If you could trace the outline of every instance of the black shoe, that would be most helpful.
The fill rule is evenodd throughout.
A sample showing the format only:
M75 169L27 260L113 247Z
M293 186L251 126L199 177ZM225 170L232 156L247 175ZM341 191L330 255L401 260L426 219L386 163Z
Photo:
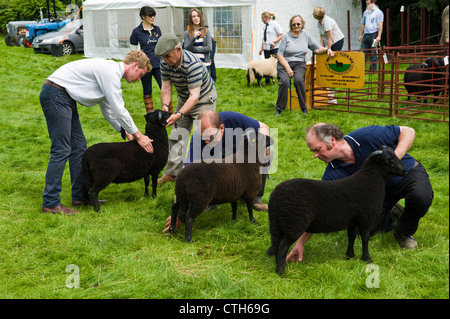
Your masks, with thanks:
M280 116L281 115L281 111L276 111L275 117L276 116Z
M301 112L302 113L307 115L308 113L307 109L302 109Z

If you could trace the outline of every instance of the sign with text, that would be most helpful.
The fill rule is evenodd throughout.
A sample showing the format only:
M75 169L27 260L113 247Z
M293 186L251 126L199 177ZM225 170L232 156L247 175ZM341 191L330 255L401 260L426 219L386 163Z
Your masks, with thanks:
M364 84L365 64L365 58L363 52L333 52L335 53L334 57L330 58L325 54L320 54L316 55L317 60L316 67L316 80L317 86L326 87L348 88L352 88L356 89L363 88Z

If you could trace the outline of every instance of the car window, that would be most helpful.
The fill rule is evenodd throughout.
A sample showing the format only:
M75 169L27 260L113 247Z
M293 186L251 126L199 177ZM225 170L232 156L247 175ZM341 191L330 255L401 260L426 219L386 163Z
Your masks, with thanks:
M78 19L73 22L74 21L72 21L61 27L58 31L66 31L70 28L72 30L76 29L77 28L81 25L83 21L79 19Z

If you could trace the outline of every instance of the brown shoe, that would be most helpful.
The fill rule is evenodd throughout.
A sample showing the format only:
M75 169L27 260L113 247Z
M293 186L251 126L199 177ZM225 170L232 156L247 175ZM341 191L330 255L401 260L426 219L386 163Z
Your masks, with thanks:
M61 204L61 205L51 208L46 207L42 207L42 212L45 213L51 213L55 214L62 213L68 215L72 215L76 213L78 213L78 211L73 209L68 208Z
M163 174L163 176L157 180L158 184L162 183L171 182L175 182L176 178L176 176L174 176L167 174Z

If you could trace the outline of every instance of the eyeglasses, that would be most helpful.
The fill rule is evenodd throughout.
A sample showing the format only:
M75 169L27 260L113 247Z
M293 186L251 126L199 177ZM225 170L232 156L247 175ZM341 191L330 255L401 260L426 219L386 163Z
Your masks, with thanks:
M292 26L293 27L301 26L303 24L299 23L293 23Z
M215 140L216 136L217 138L218 133L220 130L218 127L217 130L215 134L213 135L211 135L207 137L202 136L202 140L206 142L210 142L214 140Z

